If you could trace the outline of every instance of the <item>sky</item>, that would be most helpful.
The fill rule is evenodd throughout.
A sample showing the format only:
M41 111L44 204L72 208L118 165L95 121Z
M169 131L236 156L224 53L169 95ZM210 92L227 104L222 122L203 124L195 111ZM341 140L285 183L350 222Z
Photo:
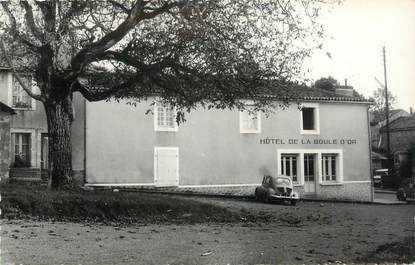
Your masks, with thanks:
M375 77L384 84L382 47L385 46L386 52L387 84L390 92L398 98L395 108L402 108L409 111L409 107L415 108L415 0L345 0L339 5L332 5L331 10L323 13L320 19L324 26L326 34L323 50L315 52L311 60L311 71L310 78L314 80L331 75L342 84L347 77L348 85L354 86L355 90L367 97L373 95L373 91L380 86L375 80ZM327 56L326 52L330 52L331 58Z

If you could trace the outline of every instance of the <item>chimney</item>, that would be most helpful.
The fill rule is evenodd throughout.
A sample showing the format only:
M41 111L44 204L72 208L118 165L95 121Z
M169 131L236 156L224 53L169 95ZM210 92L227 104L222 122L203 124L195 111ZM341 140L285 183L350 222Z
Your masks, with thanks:
M414 108L410 107L410 115L414 114L413 113L413 109Z
M354 91L353 86L348 86L347 83L347 79L345 79L345 84L344 86L340 85L334 86L335 92L335 93L337 96L348 97L353 97L354 95Z

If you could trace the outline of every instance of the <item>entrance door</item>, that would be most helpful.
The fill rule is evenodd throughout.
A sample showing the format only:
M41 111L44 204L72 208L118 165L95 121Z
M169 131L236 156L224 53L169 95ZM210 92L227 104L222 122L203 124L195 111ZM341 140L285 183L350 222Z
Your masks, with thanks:
M155 186L178 186L179 181L178 166L178 148L169 148L155 148L155 166L154 170L155 178Z
M314 193L316 192L316 188L315 179L316 179L315 160L316 155L312 154L304 154L304 183L305 193Z

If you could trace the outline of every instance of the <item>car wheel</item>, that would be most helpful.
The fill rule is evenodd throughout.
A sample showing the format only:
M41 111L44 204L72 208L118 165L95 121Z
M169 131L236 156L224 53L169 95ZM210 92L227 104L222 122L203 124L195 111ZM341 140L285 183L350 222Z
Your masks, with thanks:
M256 201L260 201L260 197L258 193L258 191L256 188L255 193L255 199Z
M290 202L292 206L295 206L297 202L297 200L291 200L291 202Z
M270 201L268 194L264 194L263 202L265 203L269 203Z
M397 194L397 199L400 201L406 201L406 196L405 192L402 191L398 191Z

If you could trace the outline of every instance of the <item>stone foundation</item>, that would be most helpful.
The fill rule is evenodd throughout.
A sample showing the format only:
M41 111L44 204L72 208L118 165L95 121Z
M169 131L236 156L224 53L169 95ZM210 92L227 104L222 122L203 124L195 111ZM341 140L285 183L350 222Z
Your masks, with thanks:
M310 196L304 195L304 187L294 187L294 190L300 194L300 198L309 198L327 200L364 201L371 202L371 183L346 183L342 185L330 185L324 186L320 184L317 188L317 193ZM207 186L203 187L199 186L191 187L188 186L184 187L166 187L144 186L123 186L122 184L111 187L106 186L105 188L135 189L142 190L172 193L198 194L203 195L241 196L248 196L253 197L255 191L256 185L238 186ZM90 186L94 185L87 185Z

